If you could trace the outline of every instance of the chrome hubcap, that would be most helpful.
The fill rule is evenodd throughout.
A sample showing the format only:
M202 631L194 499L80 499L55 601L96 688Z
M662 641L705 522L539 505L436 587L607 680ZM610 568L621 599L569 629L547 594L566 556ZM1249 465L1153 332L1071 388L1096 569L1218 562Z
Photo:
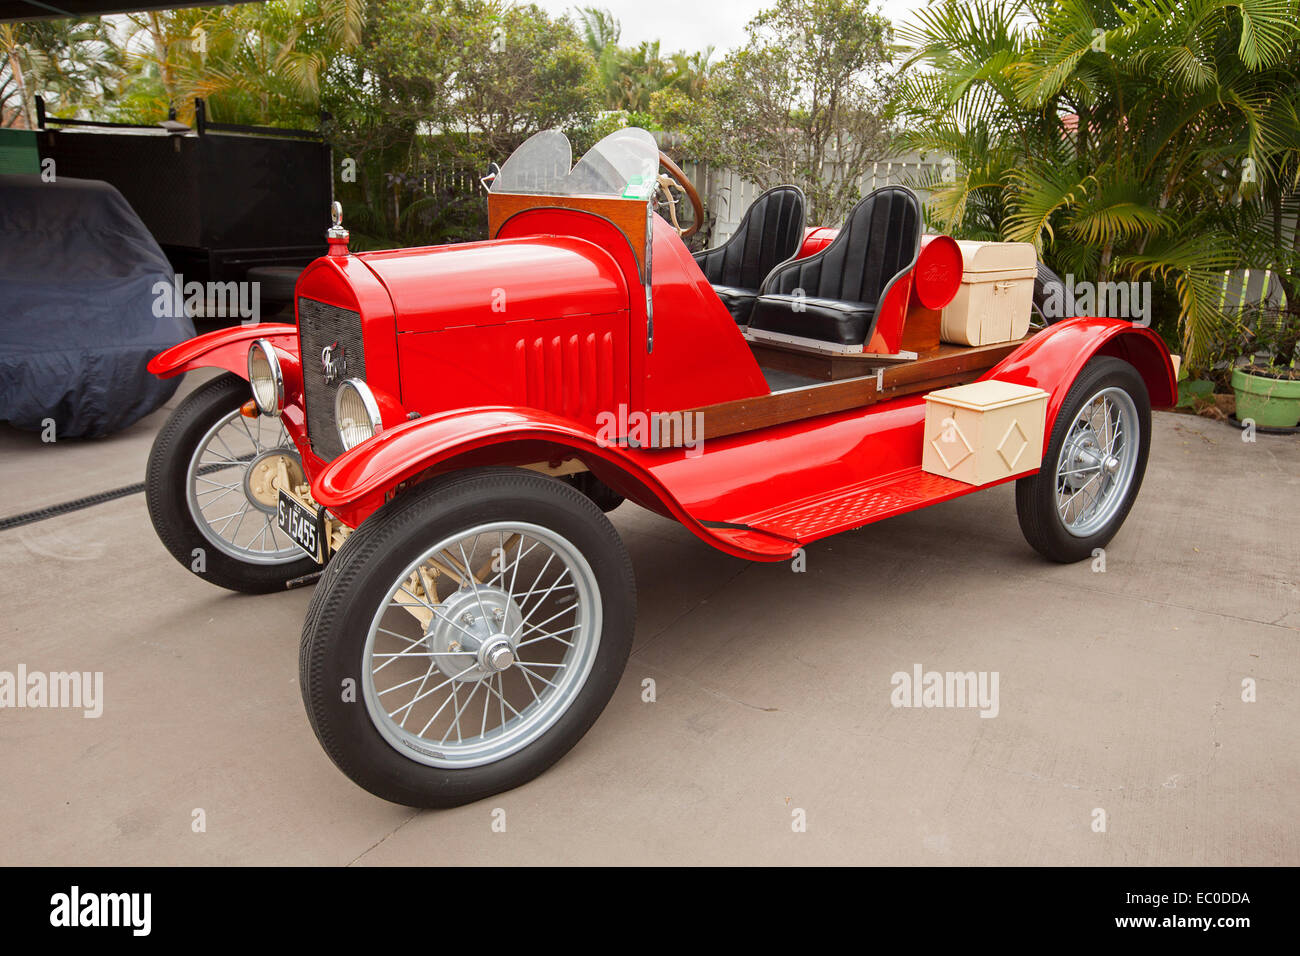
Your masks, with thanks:
M1124 390L1112 387L1100 391L1088 400L1070 425L1058 459L1055 484L1058 513L1066 530L1075 537L1090 537L1105 527L1125 501L1135 473L1140 439L1137 411L1132 399Z
M481 666L493 672L500 672L509 668L515 660L511 643L507 635L502 634L481 645L478 656Z
M476 587L462 586L443 601L425 633L425 640L433 655L433 663L442 676L464 682L478 681L504 670L513 662L513 651L519 640L523 615L513 598L503 588L482 584ZM489 650L504 650L512 656L510 661L500 666L490 665L488 655Z

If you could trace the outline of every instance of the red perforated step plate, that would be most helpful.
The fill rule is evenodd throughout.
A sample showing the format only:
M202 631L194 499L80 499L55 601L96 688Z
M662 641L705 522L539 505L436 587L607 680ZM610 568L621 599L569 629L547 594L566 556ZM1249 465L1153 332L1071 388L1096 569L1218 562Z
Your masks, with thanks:
M950 499L991 486L976 486L924 472L916 468L892 476L888 479L862 483L825 495L795 503L791 506L750 516L738 522L759 530L804 543Z

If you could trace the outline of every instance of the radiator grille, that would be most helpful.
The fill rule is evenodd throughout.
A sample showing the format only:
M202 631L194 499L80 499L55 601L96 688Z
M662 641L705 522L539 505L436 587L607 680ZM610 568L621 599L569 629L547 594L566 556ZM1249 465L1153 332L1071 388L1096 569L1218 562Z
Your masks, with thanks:
M338 385L346 378L366 379L365 362L360 314L300 296L298 303L298 314L305 407L308 436L314 453L327 462L343 453L334 419L334 400ZM335 378L327 384L323 353L328 347L336 360L341 350L345 369L337 369Z

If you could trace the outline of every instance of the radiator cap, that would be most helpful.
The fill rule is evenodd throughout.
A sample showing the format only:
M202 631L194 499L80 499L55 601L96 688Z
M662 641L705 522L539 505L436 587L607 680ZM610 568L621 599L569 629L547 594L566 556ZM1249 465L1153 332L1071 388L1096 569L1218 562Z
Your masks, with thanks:
M331 215L332 227L326 232L328 247L328 255L340 257L349 255L348 245L349 233L342 225L342 208L340 203L336 201L331 203Z

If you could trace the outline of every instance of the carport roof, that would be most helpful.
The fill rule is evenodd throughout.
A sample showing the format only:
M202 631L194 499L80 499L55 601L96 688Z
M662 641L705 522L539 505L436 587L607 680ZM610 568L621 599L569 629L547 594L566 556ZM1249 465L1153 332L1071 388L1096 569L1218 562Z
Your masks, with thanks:
M0 0L0 22L20 20L69 17L81 19L95 15L178 8L213 4L212 0L162 0L158 3L147 0Z

